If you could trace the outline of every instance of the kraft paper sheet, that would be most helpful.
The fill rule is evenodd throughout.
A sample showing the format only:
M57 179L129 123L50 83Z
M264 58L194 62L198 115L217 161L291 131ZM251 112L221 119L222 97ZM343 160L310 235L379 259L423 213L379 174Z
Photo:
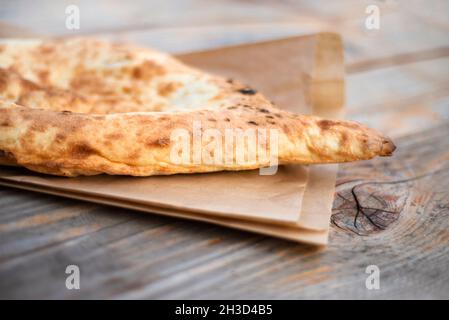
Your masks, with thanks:
M337 164L308 166L294 165L280 166L275 175L259 175L259 170L202 174L144 177L112 176L103 175L88 177L66 178L35 173L19 167L0 167L0 184L23 189L154 213L202 221L260 233L296 241L322 245L327 243L328 230L336 178ZM177 56L182 60L203 70L241 81L260 91L282 108L299 113L316 115L329 118L339 118L344 112L344 70L342 44L339 36L331 33L322 33L313 35L217 49Z

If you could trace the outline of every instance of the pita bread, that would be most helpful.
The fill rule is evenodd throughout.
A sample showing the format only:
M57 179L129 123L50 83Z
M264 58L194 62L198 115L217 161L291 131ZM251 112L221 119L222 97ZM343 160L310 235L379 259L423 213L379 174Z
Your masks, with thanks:
M203 133L210 129L224 138L229 130L275 130L278 134L276 153L280 164L294 163L301 164L332 163L368 159L378 156L390 156L395 148L390 139L371 129L352 121L330 120L296 114L278 109L259 92L234 80L217 77L187 66L168 55L157 51L91 39L41 40L6 41L0 44L0 164L16 164L39 172L64 176L93 175L102 173L141 176L168 174L252 169L269 166L271 162L267 156L243 163L237 158L249 158L248 139L244 148L237 149L234 141L230 148L224 143L219 149L222 154L231 153L230 161L207 163L189 162L173 163L173 130L182 130L194 139L196 122L199 126L198 132ZM257 136L257 148L263 146L268 152L275 150L271 140ZM210 141L200 141L200 147L210 153ZM193 157L193 142L189 141L190 150L189 159Z

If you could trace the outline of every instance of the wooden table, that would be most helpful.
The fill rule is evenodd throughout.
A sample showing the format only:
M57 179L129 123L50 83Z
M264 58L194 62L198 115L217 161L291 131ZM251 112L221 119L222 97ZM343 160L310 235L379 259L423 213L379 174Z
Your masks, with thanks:
M278 1L136 1L70 1L80 6L81 30L65 29L65 4L61 1L11 1L0 8L0 36L20 35L21 28L44 34L61 35L77 33L129 40L176 53L326 30L339 32L344 36L347 68L347 118L363 122L393 137L398 147L395 157L340 165L331 226L330 243L327 248L317 248L205 224L180 220L1 187L0 192L0 298L308 298L449 298L449 26L447 1ZM79 265L81 272L81 290L67 290L65 268L71 264ZM367 30L365 26L366 8L371 3L380 8L380 30ZM376 265L380 271L380 290L368 290L365 285L368 265ZM5 22L19 27L6 27Z

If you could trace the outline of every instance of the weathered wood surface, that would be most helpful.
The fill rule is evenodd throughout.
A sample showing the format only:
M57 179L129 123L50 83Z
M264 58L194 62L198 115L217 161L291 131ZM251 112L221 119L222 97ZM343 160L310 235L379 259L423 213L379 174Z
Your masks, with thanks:
M394 157L341 165L334 204L329 248L316 248L210 225L141 214L137 212L0 187L0 298L449 298L449 44L449 23L445 15L449 10L448 1L399 1L373 2L381 7L381 30L368 32L363 26L366 6L372 1L338 1L307 1L270 2L218 1L126 2L104 1L91 2L69 1L80 5L82 22L81 33L102 35L110 38L135 41L174 52L179 52L326 30L339 30L344 37L347 60L347 117L366 123L392 136L399 147ZM31 2L14 1L1 6L0 20L43 33L60 35L70 33L64 26L64 1ZM81 290L66 290L65 285L65 266L75 264L81 268ZM365 267L376 264L380 270L380 290L367 290ZM0 35L13 35L21 30L0 27ZM83 19L83 7L88 9Z

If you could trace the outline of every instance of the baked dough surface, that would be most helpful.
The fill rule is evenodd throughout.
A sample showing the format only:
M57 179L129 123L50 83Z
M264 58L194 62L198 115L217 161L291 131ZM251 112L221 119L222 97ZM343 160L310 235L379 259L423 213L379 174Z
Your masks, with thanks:
M109 174L144 176L167 174L256 169L270 165L268 159L257 158L255 162L242 163L238 161L235 146L231 157L233 161L220 163L173 163L171 156L174 142L172 138L173 130L183 130L193 137L195 133L194 122L203 130L212 129L225 136L227 130L275 130L278 134L277 153L279 164L295 163L300 164L333 163L359 160L391 155L395 148L391 140L377 132L353 121L329 120L296 114L278 109L260 93L235 81L214 76L185 65L168 55L157 51L92 39L74 38L63 40L21 40L0 42L0 164L15 164L43 173L67 176ZM271 141L257 141L270 153ZM202 148L208 149L208 141L202 141ZM244 156L250 151L243 149Z

